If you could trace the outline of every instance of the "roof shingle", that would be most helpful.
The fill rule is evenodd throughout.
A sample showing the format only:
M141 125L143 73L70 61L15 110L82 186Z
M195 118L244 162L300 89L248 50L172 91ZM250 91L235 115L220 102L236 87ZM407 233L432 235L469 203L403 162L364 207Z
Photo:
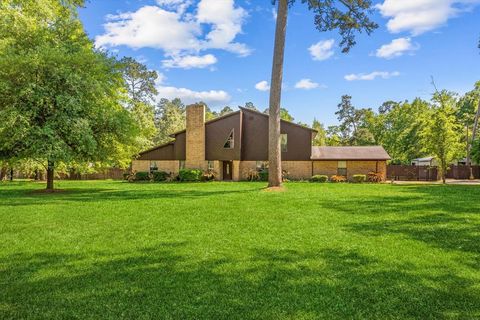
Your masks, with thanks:
M313 146L311 159L314 160L390 160L391 158L382 146L349 146L341 147L319 146Z

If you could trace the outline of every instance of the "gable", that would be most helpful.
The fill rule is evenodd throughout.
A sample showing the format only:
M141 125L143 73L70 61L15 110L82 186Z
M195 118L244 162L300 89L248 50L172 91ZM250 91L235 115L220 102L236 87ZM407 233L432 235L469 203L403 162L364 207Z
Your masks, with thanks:
M242 160L253 161L266 161L268 158L268 138L269 116L260 112L247 109L241 108L243 115L242 127L243 131L242 143ZM286 134L288 142L287 151L282 153L282 160L287 161L293 161L310 160L311 154L311 150L312 134L316 131L287 121L281 120L281 134Z

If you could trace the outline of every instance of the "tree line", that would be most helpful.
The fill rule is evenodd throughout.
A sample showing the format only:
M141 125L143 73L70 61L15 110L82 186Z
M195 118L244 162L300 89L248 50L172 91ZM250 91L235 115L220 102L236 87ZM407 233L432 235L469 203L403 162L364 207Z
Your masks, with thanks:
M157 99L156 81L158 74L129 56L119 59L107 51L97 49L88 37L78 16L78 8L84 5L83 0L5 0L0 3L0 127L0 180L14 166L30 172L47 172L47 190L53 190L54 171L91 170L102 167L127 167L134 156L147 148L170 141L170 134L185 127L185 104L179 99ZM311 126L318 131L314 145L383 145L392 157L394 163L407 163L413 158L424 155L435 155L440 162L443 172L450 161L457 157L479 160L479 145L475 129L478 124L479 82L473 90L462 96L444 90L435 92L429 101L418 98L410 102L386 101L378 109L354 107L348 94L342 97L336 113L340 125L325 128L316 118ZM320 31L339 29L343 48L346 53L355 43L353 32L363 30L369 33L377 27L365 15L371 6L371 1L354 0L348 3L309 3L317 18L314 22ZM270 107L262 112L270 114L269 151L271 186L279 185L278 172L279 164L279 118L294 121L287 108L280 108L281 78L287 9L286 0L280 0L276 41ZM218 112L207 107L207 120L232 112L233 108L226 106ZM246 102L245 108L257 109L252 102Z

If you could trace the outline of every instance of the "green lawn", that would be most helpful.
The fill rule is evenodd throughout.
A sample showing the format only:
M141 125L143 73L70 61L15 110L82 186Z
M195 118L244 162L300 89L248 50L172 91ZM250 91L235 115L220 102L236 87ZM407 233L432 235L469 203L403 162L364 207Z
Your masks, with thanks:
M56 186L69 192L51 195L35 194L32 190L43 188L44 184L26 183L0 183L0 319L120 319L388 319L480 319L480 186L421 186L288 183L286 192L264 192L264 183L132 184L110 181L85 181L80 182L59 182Z

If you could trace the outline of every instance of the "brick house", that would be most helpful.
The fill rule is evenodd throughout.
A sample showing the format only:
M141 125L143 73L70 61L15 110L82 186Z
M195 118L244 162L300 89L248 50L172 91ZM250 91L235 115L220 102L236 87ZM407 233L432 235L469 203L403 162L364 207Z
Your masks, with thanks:
M172 134L172 141L143 152L132 162L132 171L145 171L158 170L176 173L182 168L207 170L211 169L215 171L219 180L231 180L236 181L246 179L249 171L264 168L268 162L268 115L254 110L244 108L221 117L205 122L205 107L201 105L191 105L186 108L186 129ZM312 146L312 141L316 134L315 130L290 122L281 120L282 169L288 171L288 179L309 179L312 175L323 174L330 176L335 174L346 175L349 179L355 174L366 174L373 171L381 173L386 177L386 162L390 157L381 146L363 147L322 147Z

